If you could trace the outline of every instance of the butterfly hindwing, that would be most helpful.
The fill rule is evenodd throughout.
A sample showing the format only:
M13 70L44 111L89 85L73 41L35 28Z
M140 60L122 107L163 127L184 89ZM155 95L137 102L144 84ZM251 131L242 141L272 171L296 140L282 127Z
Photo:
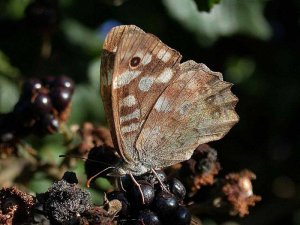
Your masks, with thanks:
M180 65L180 70L176 80L171 83L159 97L151 111L136 142L136 147L141 154L141 160L146 162L151 160L150 164L154 167L165 167L181 161L189 159L196 147L200 144L205 143L222 138L238 120L238 115L233 111L238 99L230 92L231 84L222 80L221 74L212 72L203 64L198 64L192 61L188 61Z

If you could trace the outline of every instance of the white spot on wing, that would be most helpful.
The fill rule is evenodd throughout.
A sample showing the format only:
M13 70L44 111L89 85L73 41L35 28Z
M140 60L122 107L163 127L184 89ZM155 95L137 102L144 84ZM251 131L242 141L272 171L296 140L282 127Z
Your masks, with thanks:
M119 88L128 84L134 79L140 75L141 71L128 71L128 70L124 72L118 76L119 77L114 78L113 83L113 89L115 89Z
M122 123L128 121L129 121L136 118L140 118L140 109L136 109L135 111L127 115L123 116L120 117L120 122Z
M138 86L140 90L146 92L147 90L148 92L151 87L154 81L154 78L152 77L142 77L138 85Z
M156 81L156 82L163 83L168 83L171 79L173 75L173 72L171 68L165 68L163 71L158 77Z
M168 99L165 97L161 96L157 101L155 104L154 108L155 108L157 112L170 112L171 110L171 106Z
M127 126L121 126L121 131L123 134L128 133L134 131L140 127L140 123L133 123Z
M122 99L120 104L122 105L120 106L130 107L136 104L136 102L137 104L136 99L134 95L128 95L128 96Z
M144 65L146 65L150 63L152 59L152 55L148 53L147 52L143 58L142 63Z
M167 51L166 49L162 49L158 52L157 57L164 62L168 62L170 60L171 56L172 55L168 52Z

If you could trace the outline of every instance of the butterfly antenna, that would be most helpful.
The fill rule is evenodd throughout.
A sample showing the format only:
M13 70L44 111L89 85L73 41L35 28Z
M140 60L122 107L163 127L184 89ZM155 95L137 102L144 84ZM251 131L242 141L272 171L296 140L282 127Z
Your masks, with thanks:
M114 165L107 163L91 159L88 158L75 155L69 155L61 154L63 155L59 155L59 157L72 158L82 159L82 160L96 163L112 167Z
M102 173L110 169L114 169L116 167L108 167L104 169L91 177L87 180L86 185L88 187L90 187L90 184L92 180Z

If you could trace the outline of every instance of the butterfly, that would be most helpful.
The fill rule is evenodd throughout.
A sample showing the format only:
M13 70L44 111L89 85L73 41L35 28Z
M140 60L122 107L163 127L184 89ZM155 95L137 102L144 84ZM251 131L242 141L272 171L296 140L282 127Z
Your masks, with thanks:
M201 144L220 139L238 122L239 118L234 108L239 99L231 91L232 84L224 81L221 73L213 72L205 65L191 60L180 63L182 57L180 53L166 45L155 36L133 25L121 25L113 28L106 36L101 57L100 78L101 94L107 119L109 124L114 145L122 160L115 168L113 173L117 176L122 176L126 174L141 175L152 170L166 167L189 159L195 148Z

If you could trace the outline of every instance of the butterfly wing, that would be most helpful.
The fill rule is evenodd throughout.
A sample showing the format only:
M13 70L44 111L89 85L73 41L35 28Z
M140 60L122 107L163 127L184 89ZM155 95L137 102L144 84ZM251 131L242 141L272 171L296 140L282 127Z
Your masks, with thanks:
M154 168L166 167L175 163L189 159L196 147L201 144L220 139L224 136L239 119L234 109L238 99L230 90L232 84L224 81L221 74L212 72L203 64L198 64L193 61L188 61L180 65L179 75L164 91L157 100L148 117L141 131L136 143L136 147L141 155L141 161L145 164L150 164Z
M100 91L106 115L111 131L114 131L115 129L113 114L112 109L112 95L111 91L112 85L112 78L116 53L121 40L128 31L143 32L141 29L133 25L125 26L119 26L115 27L110 31L106 37L104 42L101 56L100 77ZM111 132L112 138L115 146L118 150L117 138L114 132Z
M150 34L147 34L140 30L132 29L127 29L122 32L117 32L113 30L108 36L106 42L109 47L110 51L117 46L116 52L112 55L103 55L104 65L101 69L102 73L101 76L103 85L101 89L101 93L105 103L106 111L108 118L114 118L111 122L112 130L116 132L112 135L115 137L115 146L118 150L124 161L129 162L139 161L140 157L135 147L135 143L142 126L150 112L157 99L168 85L170 81L175 80L179 67L179 63L181 56L178 52L170 48L164 44L156 37Z

